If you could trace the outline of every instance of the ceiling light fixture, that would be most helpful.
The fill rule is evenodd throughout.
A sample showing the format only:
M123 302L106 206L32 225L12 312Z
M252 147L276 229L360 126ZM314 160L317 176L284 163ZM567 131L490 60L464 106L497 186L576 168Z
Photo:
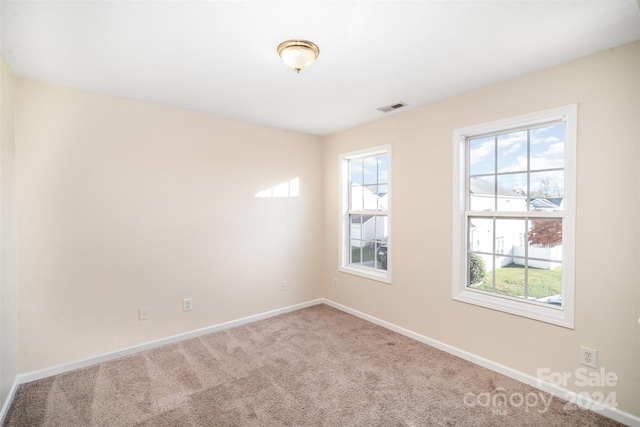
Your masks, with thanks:
M279 55L285 63L287 65L292 68L298 73L303 69L311 65L319 55L320 51L317 45L309 41L303 40L287 40L278 45L277 50Z

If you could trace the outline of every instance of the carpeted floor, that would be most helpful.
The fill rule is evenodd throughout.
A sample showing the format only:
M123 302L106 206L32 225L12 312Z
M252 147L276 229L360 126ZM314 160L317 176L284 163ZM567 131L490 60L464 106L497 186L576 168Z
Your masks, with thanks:
M20 386L3 426L173 426L527 426L606 426L619 424L589 411L566 407L566 402L518 382L325 305L320 305L129 356Z

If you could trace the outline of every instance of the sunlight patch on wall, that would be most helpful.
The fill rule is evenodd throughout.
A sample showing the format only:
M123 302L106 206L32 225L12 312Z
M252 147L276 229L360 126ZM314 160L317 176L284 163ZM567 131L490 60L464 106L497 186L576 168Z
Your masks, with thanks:
M291 198L299 196L299 179L297 176L296 178L289 180L266 189L255 194L255 198Z

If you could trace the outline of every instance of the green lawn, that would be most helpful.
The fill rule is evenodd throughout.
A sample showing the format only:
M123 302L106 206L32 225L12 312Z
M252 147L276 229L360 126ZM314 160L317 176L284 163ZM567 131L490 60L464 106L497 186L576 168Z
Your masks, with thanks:
M360 254L362 249L362 261L373 261L375 258L375 254L374 249L368 246L362 248L352 247L351 252L352 250L352 259L351 257L352 262L356 263L360 262Z
M561 293L562 275L562 267L558 267L551 270L528 268L528 296L534 298L540 298ZM524 297L524 267L519 265L512 264L496 270L496 292L501 294L520 297ZM491 284L493 275L492 272L487 272L482 284L474 285L473 288L484 290L492 290Z

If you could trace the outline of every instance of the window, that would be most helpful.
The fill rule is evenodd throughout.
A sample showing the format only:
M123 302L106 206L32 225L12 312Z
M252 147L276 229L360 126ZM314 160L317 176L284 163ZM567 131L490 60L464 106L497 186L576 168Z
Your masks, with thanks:
M390 284L391 254L389 233L390 215L389 203L390 197L390 146L383 146L340 155L341 187L341 220L340 251L340 270L349 273L385 282Z
M454 130L454 208L453 299L567 327L573 328L574 296L575 165L577 105L572 105L479 125Z

